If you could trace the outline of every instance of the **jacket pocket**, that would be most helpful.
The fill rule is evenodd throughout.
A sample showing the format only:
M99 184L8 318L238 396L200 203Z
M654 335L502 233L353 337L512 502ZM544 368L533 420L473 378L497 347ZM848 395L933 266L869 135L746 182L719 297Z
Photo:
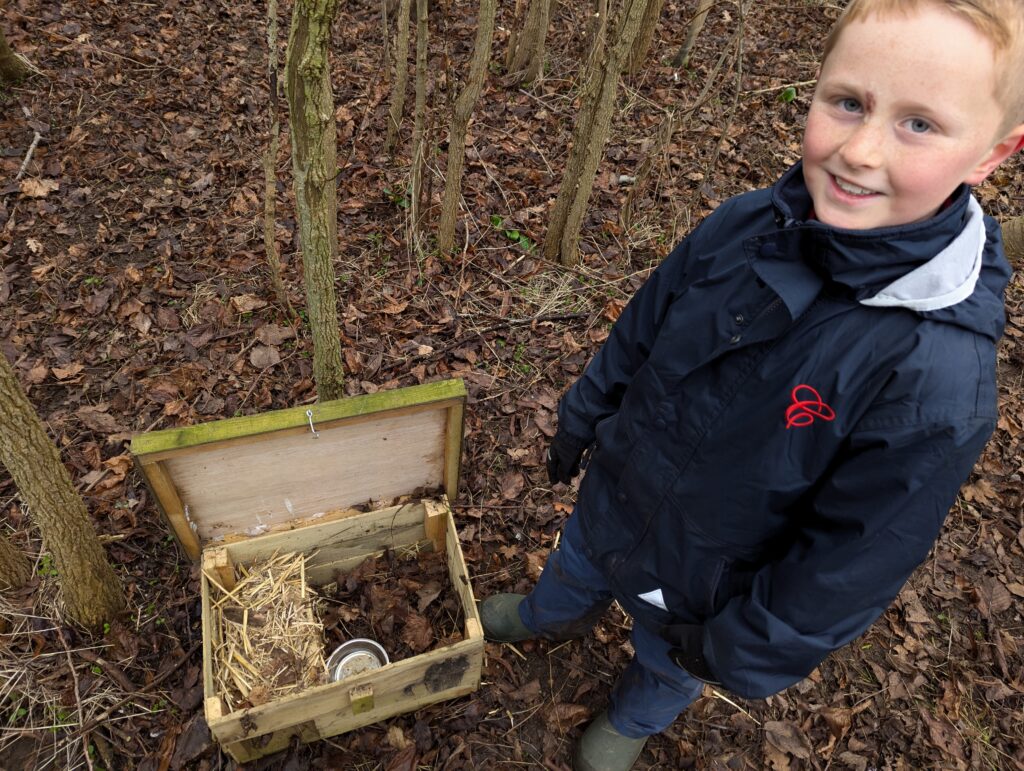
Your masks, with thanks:
M713 616L721 610L719 602L723 607L728 598L722 599L726 593L721 591L724 580L727 575L732 562L728 557L722 556L716 562L709 584L707 600L708 615Z

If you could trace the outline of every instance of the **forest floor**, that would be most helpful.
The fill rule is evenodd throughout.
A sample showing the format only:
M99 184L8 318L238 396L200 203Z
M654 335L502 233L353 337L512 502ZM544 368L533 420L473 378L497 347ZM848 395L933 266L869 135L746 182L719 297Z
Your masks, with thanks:
M197 571L174 543L127 451L131 434L309 403L314 399L310 335L274 305L262 242L263 154L269 131L264 3L169 0L160 4L7 0L2 20L10 43L41 72L0 97L0 344L64 455L128 593L132 613L96 639L54 621L59 607L51 558L42 554L30 590L4 598L0 650L0 768L221 769L236 765L211 741L203 716ZM457 257L412 252L408 239L409 120L394 160L381 154L390 81L378 2L343 3L334 27L333 68L339 147L339 307L349 395L457 376L469 387L461 492L453 509L476 596L529 587L573 504L574 490L549 486L541 459L559 397L598 349L618 311L676 241L730 195L771 184L797 158L819 50L838 7L798 0L716 4L687 70L669 66L696 2L668 1L648 65L625 82L581 238L582 263L569 269L548 263L538 253L565 159L578 104L586 4L561 3L551 23L545 80L526 89L508 81L495 63L471 124ZM644 751L639 769L1024 769L1024 521L1021 476L1024 471L1024 284L1018 271L1008 291L1008 332L1000 348L1001 421L929 557L892 606L864 636L832 656L806 680L764 701L742 701L709 691ZM253 769L568 769L571 746L630 656L627 618L613 610L581 641L486 647L483 682L476 693L250 764ZM445 128L455 74L465 73L475 28L475 2L450 0L431 12L429 110L427 234L436 222L445 161ZM279 155L276 236L293 305L304 306L286 126ZM1024 213L1024 166L1019 155L976 191L989 214L1006 218ZM42 546L11 480L0 471L3 530L29 554ZM502 62L515 23L511 1L500 7L493 59ZM37 131L40 137L22 179L14 180ZM628 183L647 160L651 175L636 188ZM280 50L283 54L290 5L282 4ZM619 217L628 198L633 212L627 225Z

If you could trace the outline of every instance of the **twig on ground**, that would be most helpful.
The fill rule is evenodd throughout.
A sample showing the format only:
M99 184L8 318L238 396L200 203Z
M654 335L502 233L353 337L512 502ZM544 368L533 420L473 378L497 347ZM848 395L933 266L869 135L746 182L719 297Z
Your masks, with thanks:
M70 736L69 741L73 740L88 733L99 726L116 711L134 698L155 688L166 680L186 663L201 646L202 642L196 642L183 656L166 671L157 677L151 682L125 697L117 702Z
M501 329L551 321L559 321L574 320L582 318L587 318L592 314L586 313L569 313L567 314L559 314L539 316L522 319L510 319L479 330L472 330L429 354L427 358L434 358L464 343L470 335L480 336Z
M14 182L18 182L22 177L27 169L32 156L42 137L42 135L37 131L35 131L32 141L28 149L25 157L14 179Z
M711 690L713 697L724 701L732 706L741 712L749 718L759 727L763 724L748 711L725 695L712 687Z
M745 91L741 92L739 96L743 97L776 91L781 91L791 87L794 88L809 85L813 85L817 83L817 78L809 80L784 84L760 89Z
M74 687L74 698L80 726L84 725L85 721L84 712L82 706L80 691L80 684L68 644L62 629L58 627L57 632L65 653L67 660ZM89 771L95 771L89 751L89 737L88 732L82 733L83 753Z

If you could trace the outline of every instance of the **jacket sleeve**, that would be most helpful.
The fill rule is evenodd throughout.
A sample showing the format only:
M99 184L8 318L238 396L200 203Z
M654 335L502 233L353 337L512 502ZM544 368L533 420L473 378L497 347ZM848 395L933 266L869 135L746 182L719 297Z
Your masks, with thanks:
M807 676L829 653L861 635L890 604L914 569L925 559L959 490L995 426L990 418L976 418L952 424L861 429L851 436L849 451L817 492L795 540L783 557L758 571L749 594L732 598L721 612L704 623L701 652L712 674L728 689L747 698L760 698L782 690Z
M631 299L612 328L608 338L580 377L563 397L558 408L559 428L574 438L579 446L588 446L594 442L597 423L617 411L627 388L637 372L647 359L669 307L676 298L683 294L699 272L700 244L704 242L709 231L714 231L732 202L727 202L714 212L675 248Z

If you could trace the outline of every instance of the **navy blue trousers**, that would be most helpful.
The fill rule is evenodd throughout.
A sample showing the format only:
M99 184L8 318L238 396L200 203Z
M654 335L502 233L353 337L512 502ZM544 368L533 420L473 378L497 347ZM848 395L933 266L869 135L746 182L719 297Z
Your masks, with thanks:
M541 637L549 639L565 639L581 636L590 630L614 599L605 577L585 556L582 549L582 534L574 516L570 517L563 530L559 548L551 553L536 587L519 606L520 617L525 626ZM615 685L610 698L609 719L614 728L625 737L638 738L658 733L670 725L681 712L701 695L703 684L675 664L668 656L670 644L635 622L631 634L635 655Z

